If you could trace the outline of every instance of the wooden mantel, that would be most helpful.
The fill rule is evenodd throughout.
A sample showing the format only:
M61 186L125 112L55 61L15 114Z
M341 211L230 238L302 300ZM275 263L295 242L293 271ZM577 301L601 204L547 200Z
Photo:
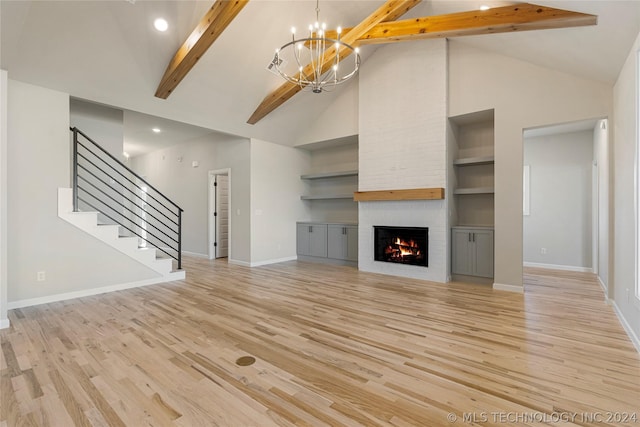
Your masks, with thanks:
M444 188L418 188L414 189L390 190L354 192L354 201L388 201L411 200L439 200L444 199L445 195Z

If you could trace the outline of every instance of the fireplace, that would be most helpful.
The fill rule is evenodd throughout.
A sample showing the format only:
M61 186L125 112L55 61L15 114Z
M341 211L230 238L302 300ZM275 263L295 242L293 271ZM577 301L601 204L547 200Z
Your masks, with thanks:
M428 267L428 228L424 227L403 227L381 226L374 226L374 257L375 261L379 261Z

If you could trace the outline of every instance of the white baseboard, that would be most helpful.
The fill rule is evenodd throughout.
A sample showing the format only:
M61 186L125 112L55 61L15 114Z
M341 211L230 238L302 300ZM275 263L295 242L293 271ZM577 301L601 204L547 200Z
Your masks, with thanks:
M0 322L0 329L5 329L10 327L10 323L9 319L1 319Z
M248 267L255 267L273 264L290 261L297 260L297 256L288 257L268 260L256 262L249 262L232 259L228 259L228 263L231 264L243 266Z
M523 265L525 267L532 267L548 269L569 271L580 272L592 273L594 269L587 267L583 267L563 265L550 264L529 262L524 262Z
M209 259L209 256L206 254L197 253L188 251L182 250L182 254L185 254L194 257L198 258Z
M43 304L96 295L111 292L128 289L151 285L168 282L176 280L181 280L185 278L185 273L184 270L172 273L167 276L159 277L140 281L114 285L65 293L58 294L35 298L14 301L7 304L7 309L12 309L21 308Z
M273 264L290 261L297 260L297 256L293 256L289 257L282 258L276 259L274 259L250 263L250 266L253 267L268 265Z
M622 313L614 300L609 299L608 301L613 308L621 324L625 330L636 350L640 353L640 340L631 327Z
M606 299L607 297L608 299L608 288L604 283L600 277L601 276L597 275L598 282L603 290Z
M494 281L493 285L493 289L503 291L518 293L524 293L524 289L523 286L505 284L495 283Z

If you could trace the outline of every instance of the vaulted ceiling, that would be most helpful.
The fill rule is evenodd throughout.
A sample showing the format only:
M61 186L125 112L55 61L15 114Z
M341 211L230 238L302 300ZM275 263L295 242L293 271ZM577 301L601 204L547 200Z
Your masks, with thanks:
M0 4L0 66L9 72L10 78L66 92L72 96L233 134L293 145L306 128L339 96L344 87L332 93L298 95L253 126L246 121L265 97L282 83L281 78L265 70L276 48L290 39L290 26L303 27L315 19L315 1L251 0L238 14L166 100L154 96L168 63L214 1L163 1L123 0L82 2L76 1L20 1L2 0ZM598 26L464 37L460 42L587 78L613 83L640 28L640 3L633 1L569 1L535 1L536 4L598 15ZM353 27L384 2L379 0L341 1L320 1L320 18L331 26ZM444 14L474 9L483 4L499 6L513 3L490 1L424 0L402 18ZM160 33L153 29L153 19L164 16L170 24L168 32ZM377 46L363 46L363 68L367 59Z

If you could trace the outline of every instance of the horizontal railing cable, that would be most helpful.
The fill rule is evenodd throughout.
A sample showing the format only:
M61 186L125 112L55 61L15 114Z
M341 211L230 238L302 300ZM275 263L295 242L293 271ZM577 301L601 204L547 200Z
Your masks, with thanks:
M125 225L118 223L118 225L124 228L133 234L139 237L145 239L140 235L138 234L133 230L129 228ZM87 205L92 208L98 211L100 209L95 206L89 202L79 197L79 201L80 200ZM161 251L167 255L173 258L174 256L163 248L159 247L156 247L156 249ZM115 222L119 222L117 220L112 217L109 214L102 212L101 213L110 219ZM169 246L167 246L171 249L175 250L177 249L172 248Z
M135 202L124 195L117 190L108 183L87 169L82 165L78 165L78 167L84 170L95 178L120 195L126 200L133 204L133 205L138 206ZM165 217L169 221L170 221L176 226L178 226L178 223L174 221L156 208L152 205L148 205L152 208L157 212ZM147 211L144 211L149 215L158 221L166 226L163 221L155 216L151 213ZM125 187L124 188L130 192L140 200L144 203L148 203L144 199L138 196L133 192ZM86 182L90 183L87 179L82 176L80 176L77 178L82 179Z
M116 169L111 165L106 163L105 160L99 157L94 153L83 145L80 141L78 144L84 148L90 153L103 162L126 180L132 184L136 187L141 191L145 192L145 190ZM80 153L78 151L78 155L83 158L89 162L98 169L106 173L106 172L94 163ZM172 209L165 205L151 194L147 193L150 197L156 201L166 209L170 211ZM163 195L159 191L152 187L149 188L152 188L161 195ZM126 168L123 164L122 166Z
M123 230L140 239L139 245L153 247L177 261L178 269L181 269L182 234L181 230L183 209L127 166L77 128L70 128L73 134L73 201L74 211L78 211L81 207L94 210L103 216L102 221L120 226Z
M108 152L80 130L76 128L71 128L71 130L76 132L80 134L89 141L97 148L114 161L150 188L151 188L163 197L167 201L180 211L184 211L178 205L150 184L142 177L121 162L111 154Z
M85 180L83 177L78 177L81 179L111 200L115 203L122 207L128 212L132 214L138 218L142 221L146 221L146 219L136 213L107 193L90 182ZM77 186L88 194L92 194L90 192L80 186ZM178 240L168 235L166 236L177 243ZM161 223L167 228L166 224Z

